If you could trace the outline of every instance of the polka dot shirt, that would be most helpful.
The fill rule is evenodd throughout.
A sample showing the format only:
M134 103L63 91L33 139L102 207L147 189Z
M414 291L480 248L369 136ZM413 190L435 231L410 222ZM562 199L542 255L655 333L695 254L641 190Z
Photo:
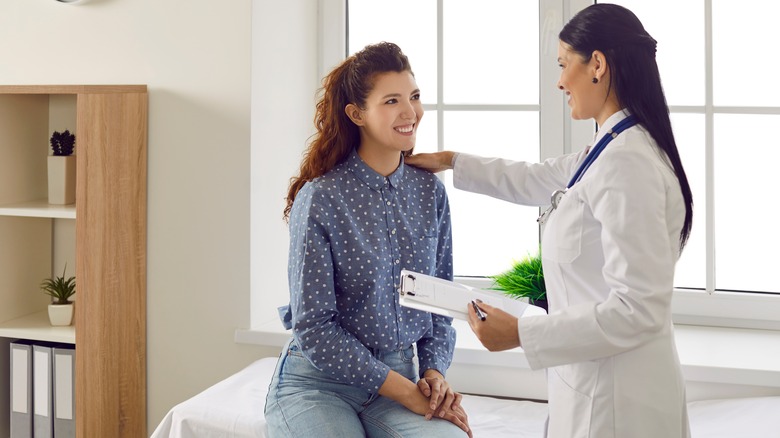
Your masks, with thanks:
M305 184L297 195L290 216L290 245L288 269L291 304L280 309L283 321L313 365L337 380L377 393L387 376L390 368L374 357L370 350L398 350L407 348L416 343L421 374L428 369L435 369L444 374L450 365L455 343L455 333L449 318L400 306L397 291L401 268L452 280L451 222L448 201L443 184L435 175L403 164L391 175L384 177L367 166L354 150L347 159L325 175Z

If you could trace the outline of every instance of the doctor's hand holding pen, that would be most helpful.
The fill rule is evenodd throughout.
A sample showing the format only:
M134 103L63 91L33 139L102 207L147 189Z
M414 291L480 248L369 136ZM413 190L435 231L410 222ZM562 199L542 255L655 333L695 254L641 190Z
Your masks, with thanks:
M494 352L506 350L522 346L518 330L518 318L504 311L477 300L473 305L468 305L468 321L471 328L481 343L490 351Z

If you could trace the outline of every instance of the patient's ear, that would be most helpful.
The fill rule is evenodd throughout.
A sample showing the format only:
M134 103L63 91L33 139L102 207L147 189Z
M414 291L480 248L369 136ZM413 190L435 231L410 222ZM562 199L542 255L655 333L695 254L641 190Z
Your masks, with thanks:
M358 126L363 126L364 122L362 118L362 111L357 105L350 103L345 107L345 111L350 120Z

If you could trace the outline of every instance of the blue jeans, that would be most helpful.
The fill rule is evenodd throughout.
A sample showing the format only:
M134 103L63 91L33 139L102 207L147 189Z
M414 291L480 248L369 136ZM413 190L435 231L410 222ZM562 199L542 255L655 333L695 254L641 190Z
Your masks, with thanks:
M396 438L411 437L440 438L466 437L466 433L449 421L437 418L428 420L392 400L351 385L339 382L314 367L301 353L295 342L290 340L279 358L266 401L265 414L270 438L314 438L391 437ZM400 374L413 381L417 382L417 369L414 359L414 349L410 347L401 351L382 350L373 352L375 357Z

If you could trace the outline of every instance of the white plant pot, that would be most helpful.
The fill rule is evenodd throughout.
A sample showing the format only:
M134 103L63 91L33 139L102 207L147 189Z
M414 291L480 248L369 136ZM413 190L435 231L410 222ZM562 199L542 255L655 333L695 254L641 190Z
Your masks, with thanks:
M76 173L76 155L68 156L48 156L48 204L66 205L75 203Z
M72 324L74 308L73 302L70 304L49 304L48 311L50 322L52 326L68 326Z

